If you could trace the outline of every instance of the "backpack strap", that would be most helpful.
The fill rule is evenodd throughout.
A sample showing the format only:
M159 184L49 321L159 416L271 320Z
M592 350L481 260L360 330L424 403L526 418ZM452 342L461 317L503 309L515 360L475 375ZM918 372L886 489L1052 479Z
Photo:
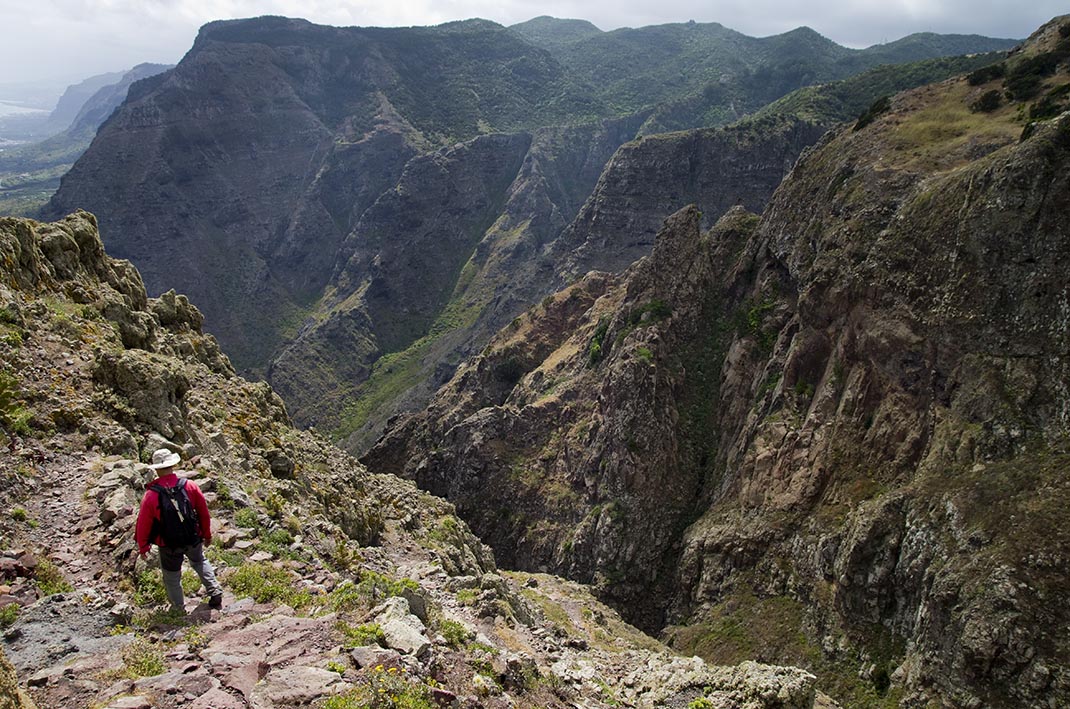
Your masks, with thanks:
M176 485L170 488L165 487L156 483L151 484L146 488L157 493L157 505L162 519L162 510L161 501L162 497L166 497L172 507L178 515L180 522L185 522L181 510L176 502L174 496L176 492L185 492L187 480L184 478L179 478Z

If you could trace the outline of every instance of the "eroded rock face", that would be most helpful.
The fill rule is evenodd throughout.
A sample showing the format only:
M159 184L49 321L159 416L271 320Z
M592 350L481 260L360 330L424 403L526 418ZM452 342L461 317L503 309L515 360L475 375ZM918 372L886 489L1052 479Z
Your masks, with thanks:
M1070 547L1058 521L1070 491L1065 443L1070 427L1067 373L1070 234L1067 227L1070 114L1039 125L1026 140L1007 112L974 119L968 106L983 89L957 79L903 94L868 128L834 130L797 165L759 220L734 211L703 235L694 209L668 220L651 255L618 278L593 274L508 326L437 394L426 412L400 420L365 458L373 467L400 472L453 500L478 533L496 542L503 563L558 570L597 583L604 595L648 627L672 626L667 636L680 648L717 654L716 631L740 604L781 603L771 621L805 631L814 650L884 692L890 678L908 704L934 698L964 706L1058 705L1070 696L1070 679L1060 670L1070 646L1051 629L1067 626L1066 575L1056 569ZM936 111L942 120L978 120L965 139L925 131ZM1044 87L1058 89L1066 75L1057 73Z
M724 270L756 224L756 217L735 209L710 236L699 234L700 211L691 207L673 216L659 234L653 254L619 277L595 272L509 326L438 394L428 411L396 426L365 459L371 467L414 477L420 485L453 501L482 537L495 540L500 561L530 569L563 568L584 581L601 581L606 591L632 606L633 617L653 627L662 622L658 602L672 578L679 532L698 511L704 482L693 461L698 443L680 432L679 423L709 390L700 385L711 372L684 364L685 349L693 339L712 336L704 320L724 307L713 294L729 276Z
M829 126L795 119L771 119L767 121L746 121L724 129L688 131L643 137L622 147L608 164L585 207L562 236L560 272L576 277L592 270L619 272L650 252L665 217L690 204L695 204L704 215L704 226L709 229L730 207L738 205L759 214L775 189L792 168L803 149L818 141Z
M139 265L152 295L175 287L196 302L239 370L265 376L284 397L297 423L335 433L353 451L363 451L379 436L389 416L421 407L464 359L477 353L493 333L530 306L591 269L620 270L647 252L660 221L689 202L698 200L710 223L737 200L760 209L801 150L822 132L813 124L748 128L733 133L695 132L631 146L607 166L619 147L637 136L650 110L620 117L571 84L562 65L504 28L481 22L397 31L328 28L277 18L206 25L190 53L173 70L140 82L61 185L46 214L55 220L80 207L100 215L110 251ZM478 105L447 76L435 77L440 66L471 75L483 87ZM138 347L151 340L147 322L124 322L124 341ZM506 60L525 66L521 90L511 73L487 70ZM562 126L581 105L582 125ZM426 67L413 56L436 56ZM357 397L374 403L354 408Z

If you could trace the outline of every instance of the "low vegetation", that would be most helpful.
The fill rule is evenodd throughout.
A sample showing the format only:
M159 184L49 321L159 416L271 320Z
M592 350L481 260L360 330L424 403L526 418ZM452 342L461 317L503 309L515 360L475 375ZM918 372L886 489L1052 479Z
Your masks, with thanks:
M69 592L73 590L73 586L69 583L56 566L49 559L41 559L38 564L35 570L34 579L39 591L43 595L50 595Z
M890 110L891 106L890 97L886 95L877 99L860 115L855 123L853 130L857 131L861 130L871 124L879 117Z
M0 628L7 628L14 624L18 617L20 611L20 607L18 603L9 603L0 610Z
M293 573L285 569L267 563L247 562L226 577L226 582L238 597L250 597L258 603L276 602L283 603L297 610L311 606L314 596L307 590L298 588L296 584L297 580Z
M403 668L377 666L367 675L359 686L345 694L330 698L323 704L322 709L437 709L432 699L431 686L409 676Z
M344 637L343 647L350 649L361 646L374 645L385 646L386 639L383 631L378 623L368 623L352 626L340 620L337 627Z
M137 679L162 674L166 669L164 655L160 645L142 637L138 637L122 650L123 667L120 675L130 679Z

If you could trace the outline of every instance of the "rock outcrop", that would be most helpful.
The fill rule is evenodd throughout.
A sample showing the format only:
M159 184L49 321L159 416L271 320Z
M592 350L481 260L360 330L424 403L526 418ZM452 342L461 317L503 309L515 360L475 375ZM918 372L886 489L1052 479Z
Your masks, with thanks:
M596 584L602 597L679 648L723 660L762 647L760 659L795 662L814 669L851 706L897 700L911 706L935 701L957 706L1056 706L1070 700L1066 640L1055 629L1067 626L1065 557L1070 543L1058 530L1068 491L1067 281L1070 118L1065 101L1070 21L1059 17L1000 66L879 101L858 124L835 129L801 159L759 219L736 209L703 234L697 209L683 210L665 223L651 255L618 277L594 273L535 308L503 330L437 394L426 411L399 420L364 460L375 469L399 472L453 501L504 564L562 572ZM993 90L1002 98L985 109L979 99ZM1039 117L1024 129L1016 115Z

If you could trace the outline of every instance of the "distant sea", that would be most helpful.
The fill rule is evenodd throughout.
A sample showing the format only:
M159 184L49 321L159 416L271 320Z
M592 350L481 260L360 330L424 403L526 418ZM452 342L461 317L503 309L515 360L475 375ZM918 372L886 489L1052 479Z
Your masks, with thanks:
M26 107L17 102L0 99L0 120L7 118L11 118L46 117L50 112L43 109ZM26 141L16 140L11 140L0 135L0 150L23 144Z
M50 112L46 110L37 108L32 108L21 105L17 102L7 101L0 98L0 118L18 115L46 114Z

